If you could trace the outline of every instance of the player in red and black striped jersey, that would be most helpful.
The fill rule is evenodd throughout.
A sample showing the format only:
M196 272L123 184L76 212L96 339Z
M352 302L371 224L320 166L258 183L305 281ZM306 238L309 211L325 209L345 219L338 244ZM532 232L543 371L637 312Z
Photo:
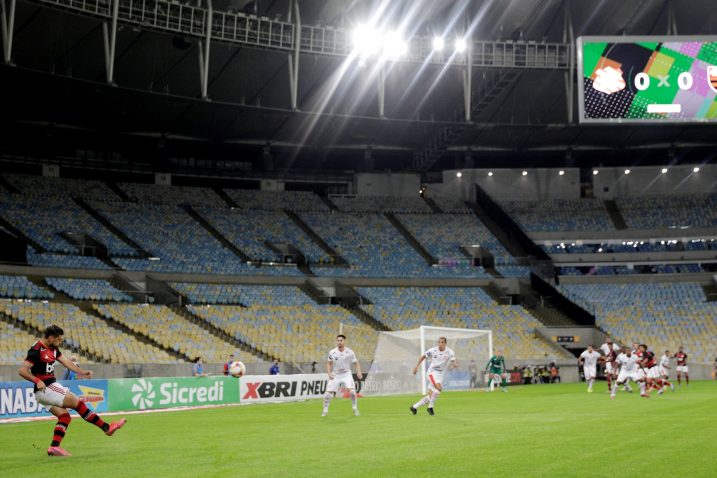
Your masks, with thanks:
M677 368L676 366L678 386L681 386L681 374L684 373L685 377L686 385L689 386L689 380L687 360L687 354L683 352L683 348L684 347L680 346L678 352L674 356L677 361Z
M51 456L67 456L71 454L60 446L71 420L69 409L73 409L86 421L97 426L110 436L125 424L126 420L122 419L110 424L106 423L82 401L59 382L54 375L55 361L59 362L68 369L74 371L81 378L92 378L93 372L81 368L70 360L64 357L59 348L63 340L64 332L59 326L51 325L44 331L44 338L37 341L29 350L26 358L19 371L19 375L35 384L34 390L37 402L45 406L58 420L54 428L53 439L47 453Z
M639 347L640 365L644 372L646 381L647 391L653 389L658 390L658 394L663 394L669 384L670 383L663 379L655 354L646 347L648 346L642 343Z

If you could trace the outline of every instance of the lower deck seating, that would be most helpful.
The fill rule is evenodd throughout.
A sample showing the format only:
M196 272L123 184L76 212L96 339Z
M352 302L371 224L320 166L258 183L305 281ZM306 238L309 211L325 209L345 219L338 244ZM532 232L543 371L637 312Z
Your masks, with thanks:
M207 330L179 315L167 307L158 305L94 304L93 308L104 317L111 318L121 323L133 331L148 337L162 345L187 356L191 359L201 357L205 363L221 363L229 353L234 353L236 346L214 335ZM247 353L242 355L242 360L246 362L256 362L257 358Z
M654 352L676 351L678 346L682 345L692 362L712 363L717 353L717 303L706 301L701 285L696 283L634 283L632 284L572 284L560 286L560 290L569 298L595 314L597 324L616 338L619 343L628 344L635 342L646 343Z
M449 287L417 288L403 287L362 287L357 290L373 303L360 307L394 331L414 328L424 325L492 330L494 348L503 351L509 359L534 359L540 357L567 358L570 354L552 347L536 335L535 329L543 325L520 306L502 306L495 303L481 288Z
M39 330L43 330L50 325L55 324L63 328L65 333L64 342L72 347L85 351L111 363L122 363L126 364L141 363L174 363L181 362L163 350L138 340L133 336L111 326L98 317L85 313L74 305L61 303L28 303L6 302L0 304L0 311L13 318L29 325Z

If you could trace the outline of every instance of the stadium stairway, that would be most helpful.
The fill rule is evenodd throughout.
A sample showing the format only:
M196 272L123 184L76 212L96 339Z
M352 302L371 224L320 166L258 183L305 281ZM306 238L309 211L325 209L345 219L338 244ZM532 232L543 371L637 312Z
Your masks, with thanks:
M443 212L436 202L431 198L429 197L421 196L422 198L435 214L442 214Z
M305 233L325 252L332 258L334 265L349 265L348 261L344 258L334 249L310 227L303 221L299 215L294 212L285 209L284 211L291 220ZM336 208L335 204L333 208Z
M119 187L116 182L106 181L105 184L123 201L128 202L130 201L130 197L123 191Z
M130 238L125 233L115 226L104 216L93 208L82 198L74 198L75 203L77 204L107 229L128 245L136 250L141 258L145 258L150 257L150 254Z
M328 197L324 196L319 196L319 199L329 207L331 211L339 211L339 209Z
M20 238L25 244L33 247L35 251L41 253L46 252L46 249L38 243L26 235L21 231L13 226L11 223L1 216L0 217L0 226L9 231L18 238Z
M239 205L228 195L224 189L217 187L216 188L212 188L217 195L226 203L228 207L233 208L239 208Z
M244 342L235 338L224 330L214 325L208 321L198 316L187 310L184 306L173 305L168 307L175 313L186 320L197 325L216 337L224 341L234 345L237 349L255 356L269 362L273 360L272 357Z
M43 337L43 333L44 331L25 322L16 319L0 311L0 320L12 324L12 325L25 331L38 338ZM97 363L107 363L107 361L91 352L84 349L73 346L66 342L62 346L62 350L70 350L73 354L83 358L85 362L89 359L90 360ZM28 348L33 344L28 344Z
M399 220L393 213L388 212L383 214L401 235L426 262L430 266L438 263L437 259L430 254L416 238Z
M14 194L20 194L20 191L11 184L1 175L0 176L0 186L2 187L7 191Z
M198 212L191 206L187 205L181 207L213 237L221 243L226 248L232 252L244 262L252 261L252 258L240 249L233 243L227 239L224 235L213 226Z
M87 314L98 318L104 322L109 326L121 332L132 336L139 341L160 349L164 351L173 357L190 363L194 357L190 357L181 352L172 349L161 344L152 338L139 332L134 331L128 327L111 317L106 317L97 310L95 305L91 303L78 301L74 303L81 310Z
M342 307L348 311L353 315L366 324L376 330L381 331L387 331L392 330L370 314L359 307L359 305L343 305L342 303ZM364 302L368 304L368 301Z
M706 300L706 302L717 302L717 284L713 283L709 283L702 286Z
M618 230L624 230L628 228L626 222L619 209L615 200L604 200L604 204L610 218L614 226Z

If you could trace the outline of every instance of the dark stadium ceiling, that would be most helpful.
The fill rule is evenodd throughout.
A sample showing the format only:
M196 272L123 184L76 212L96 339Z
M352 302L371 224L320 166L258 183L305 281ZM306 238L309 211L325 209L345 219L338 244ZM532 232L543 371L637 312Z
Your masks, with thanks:
M11 126L52 124L54 128L153 137L184 138L220 144L258 146L270 143L274 149L303 147L353 151L401 151L408 157L447 125L454 125L464 109L460 68L448 68L438 80L441 65L420 69L418 64L396 63L386 76L385 118L378 117L378 86L369 66L353 65L326 101L332 77L340 68L343 57L314 54L300 56L297 111L291 111L288 53L212 41L206 100L202 100L199 71L200 37L169 35L142 27L118 24L114 86L107 86L101 19L83 14L71 13L43 0L17 2L12 60L15 66L0 66L2 120ZM672 10L678 35L717 34L717 11L714 0L661 0L498 0L488 1L410 0L298 0L302 24L351 29L382 8L381 23L393 26L405 21L414 35L431 36L436 32L458 33L470 29L473 40L501 40L564 43L566 7L576 37L582 35L662 35L668 33L668 18ZM563 69L477 69L473 70L473 92L481 91L482 85L504 77L505 84L473 114L472 123L458 127L459 133L442 158L430 166L435 170L455 166L455 151L471 150L488 154L534 152L537 163L544 152L622 150L677 147L714 153L717 142L716 126L630 126L584 127L568 121ZM290 0L214 0L214 11L237 11L287 22Z

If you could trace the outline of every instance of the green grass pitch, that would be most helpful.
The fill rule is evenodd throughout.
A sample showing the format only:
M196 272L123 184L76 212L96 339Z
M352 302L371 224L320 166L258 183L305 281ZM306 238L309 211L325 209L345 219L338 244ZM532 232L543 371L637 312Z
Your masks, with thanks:
M127 416L128 424L112 438L105 437L100 431L75 416L63 446L74 454L69 458L46 457L44 450L48 447L54 422L26 423L0 425L0 475L10 477L46 476L115 478L132 476L211 477L397 477L438 476L453 477L476 476L623 477L627 476L684 477L715 476L717 441L717 382L696 382L659 397L641 399L638 394L619 393L615 400L610 400L604 382L596 384L596 392L588 395L584 384L543 385L510 388L509 393L445 392L436 404L436 416L430 417L423 407L415 417L407 409L419 396L369 397L360 400L361 417L352 417L349 400L333 400L329 416L321 419L321 401L315 400L299 403L258 405Z

